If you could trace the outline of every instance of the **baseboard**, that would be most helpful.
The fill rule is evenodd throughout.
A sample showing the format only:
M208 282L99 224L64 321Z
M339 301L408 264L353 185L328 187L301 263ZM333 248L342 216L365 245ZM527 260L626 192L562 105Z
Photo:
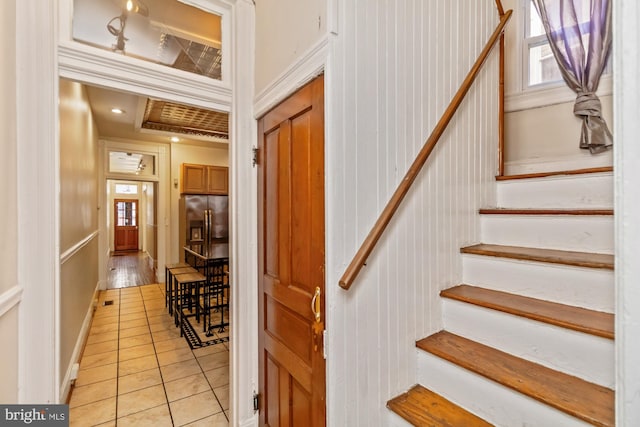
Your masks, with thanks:
M553 157L542 157L510 161L505 162L505 175L513 175L542 172L563 171L610 166L613 166L613 154L612 150L596 155L591 155L587 150L582 150L573 156Z
M73 351L60 388L60 403L66 403L72 384L72 375L73 365L80 362L80 360L88 335L94 311L97 305L98 298L98 294L101 289L101 282L98 282L84 320Z

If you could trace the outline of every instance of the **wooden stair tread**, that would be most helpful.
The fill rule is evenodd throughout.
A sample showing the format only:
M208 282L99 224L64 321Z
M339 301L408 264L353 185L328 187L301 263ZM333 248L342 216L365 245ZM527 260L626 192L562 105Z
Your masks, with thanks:
M484 345L447 332L441 331L417 342L417 347L468 370L587 422L599 426L614 426L614 394L612 390L522 359Z
M571 170L560 171L544 172L524 174L508 175L496 176L496 180L500 181L521 179L538 178L548 177L553 176L570 175L574 175L596 173L604 173L613 171L613 167L598 167L594 168L590 168Z
M613 270L614 266L614 256L609 254L592 253L568 251L534 248L511 246L487 244L479 244L462 248L461 253L490 256L549 263Z
M614 339L614 314L601 312L512 294L468 285L460 285L440 292L442 297L448 298L492 309L565 328L609 339Z
M490 215L562 215L585 216L612 216L615 212L611 209L524 209L502 208L483 208L479 210L479 214Z
M449 427L459 427L463 426L476 427L492 426L492 425L441 396L427 389L420 385L417 385L408 391L388 401L387 407L392 410L404 419L413 425L418 426Z

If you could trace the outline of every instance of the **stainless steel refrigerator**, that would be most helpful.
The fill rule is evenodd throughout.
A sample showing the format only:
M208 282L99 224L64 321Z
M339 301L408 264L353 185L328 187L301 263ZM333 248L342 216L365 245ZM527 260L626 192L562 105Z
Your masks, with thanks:
M228 196L204 195L184 195L180 201L181 215L180 213L181 222L184 226L183 236L182 241L184 245L197 249L195 246L200 245L207 245L218 242L223 243L228 241Z

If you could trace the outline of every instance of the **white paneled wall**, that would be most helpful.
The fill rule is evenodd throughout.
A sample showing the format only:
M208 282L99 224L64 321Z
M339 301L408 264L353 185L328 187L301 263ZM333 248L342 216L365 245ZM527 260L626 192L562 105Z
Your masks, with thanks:
M338 280L438 120L499 20L493 0L409 0L403 1L355 0L337 2L336 34L332 34L326 75L327 105L326 167L327 181L327 325L329 332L327 370L328 426L373 426L386 424L386 401L416 382L415 340L442 328L438 291L461 280L460 246L477 242L479 233L477 207L493 205L495 197L490 186L496 171L497 147L497 109L498 51L494 52L418 179L350 291L339 289Z

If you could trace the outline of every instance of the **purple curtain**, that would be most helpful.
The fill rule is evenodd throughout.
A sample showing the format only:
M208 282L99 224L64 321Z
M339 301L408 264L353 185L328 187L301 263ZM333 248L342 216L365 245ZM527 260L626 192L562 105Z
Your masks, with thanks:
M587 149L593 154L605 151L613 145L612 135L602 115L600 100L595 94L609 55L612 43L611 14L611 0L533 0L542 20L549 43L564 79L568 85L577 95L573 113L583 119L580 148ZM581 23L576 12L576 4L590 1L590 21ZM586 40L582 37L588 34Z

